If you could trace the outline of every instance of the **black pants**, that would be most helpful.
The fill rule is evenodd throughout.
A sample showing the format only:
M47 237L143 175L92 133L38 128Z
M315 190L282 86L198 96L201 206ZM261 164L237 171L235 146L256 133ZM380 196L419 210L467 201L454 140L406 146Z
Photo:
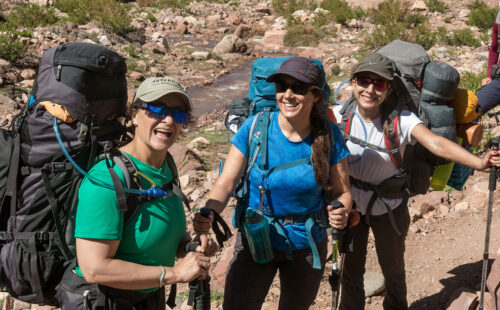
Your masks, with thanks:
M151 293L144 294L134 290L121 290L89 283L83 278L73 273L72 268L68 268L65 273L57 292L57 296L62 310L165 310L165 290L163 287Z
M247 310L260 309L276 274L279 269L281 291L279 305L280 310L295 309L293 310L308 309L313 302L317 294L323 273L326 259L327 247L327 238L318 245L318 249L321 261L322 270L312 269L313 255L311 249L292 251L293 260L286 260L286 252L274 251L275 257L269 264L258 264L253 261L246 238L242 238L240 230L237 235L234 250L234 256L229 268L226 280L223 309L228 310Z
M405 249L405 239L409 228L410 220L409 212L406 205L402 205L392 211L399 229L403 235L398 237L391 225L387 214L376 216L370 216L370 227L365 223L365 216L361 216L360 223L351 229L353 241L353 252L347 252L345 257L342 281L342 290L340 308L342 310L362 310L365 306L365 301L363 279L365 268L369 230L371 228L375 238L375 246L378 259L380 265L385 279L385 296L383 304L383 308L386 310L392 309L403 310L408 308L406 297L407 293L406 287L404 255Z

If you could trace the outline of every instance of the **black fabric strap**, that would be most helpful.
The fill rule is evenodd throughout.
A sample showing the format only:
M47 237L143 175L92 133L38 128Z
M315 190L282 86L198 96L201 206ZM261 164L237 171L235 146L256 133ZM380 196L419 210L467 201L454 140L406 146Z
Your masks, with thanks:
M55 195L47 172L42 170L41 174L44 185L46 196L51 208L55 226L56 227L56 231L59 237L59 242L58 244L62 252L66 259L66 260L70 260L73 256L70 251L66 242L65 237L59 218L59 206L55 197Z
M40 278L40 272L38 266L38 255L35 238L34 237L28 240L30 256L30 261L31 281L30 281L38 302L36 303L43 304L44 299L43 297L43 293L42 284Z
M118 208L119 212L123 212L123 213L127 212L128 208L127 202L127 198L125 194L124 188L119 177L110 164L108 160L108 155L110 154L106 154L105 161L106 165L111 176L115 192L117 199Z
M12 153L10 166L7 180L6 187L5 195L10 197L10 213L9 218L11 218L12 223L11 223L13 227L16 227L16 216L15 218L17 207L17 181L19 168L20 156L20 133L16 133L14 140L14 144Z
M169 295L167 300L166 303L171 309L174 309L176 306L176 302L175 302L177 291L177 284L173 284L172 286L171 284Z

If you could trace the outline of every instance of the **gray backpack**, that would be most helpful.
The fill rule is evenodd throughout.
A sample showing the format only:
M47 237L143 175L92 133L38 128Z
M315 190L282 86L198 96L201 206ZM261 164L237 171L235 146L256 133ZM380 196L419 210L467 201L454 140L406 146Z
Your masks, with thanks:
M399 116L402 110L407 109L415 113L431 131L456 142L456 125L454 109L446 105L455 95L460 79L458 71L448 64L438 61L431 61L424 48L419 45L396 40L376 51L394 62L396 74L395 83L395 92L387 99L387 103L394 105L389 117L390 134L385 137L385 148L375 146L350 135L351 120L354 115L353 111L357 103L353 96L340 111L342 118L340 126L345 138L355 143L387 154L395 165L401 172L377 185L371 184L351 177L351 184L359 188L375 191L367 208L367 215L371 213L371 208L377 197L407 199L411 196L418 194L424 194L428 191L431 175L434 167L447 163L448 161L433 154L420 144L407 145L403 154L399 151L398 128ZM393 218L389 216L395 231L399 233ZM390 214L390 208L386 205Z

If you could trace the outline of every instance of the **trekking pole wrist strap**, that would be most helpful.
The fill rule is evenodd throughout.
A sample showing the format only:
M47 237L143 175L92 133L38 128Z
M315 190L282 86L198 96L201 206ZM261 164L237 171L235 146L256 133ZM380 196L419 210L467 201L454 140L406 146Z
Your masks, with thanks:
M202 216L209 218L210 212L213 216L212 230L214 231L216 238L220 248L224 247L223 246L223 242L228 240L232 235L232 233L229 227L218 212L211 208L205 206L199 210ZM222 226L222 231L221 229Z

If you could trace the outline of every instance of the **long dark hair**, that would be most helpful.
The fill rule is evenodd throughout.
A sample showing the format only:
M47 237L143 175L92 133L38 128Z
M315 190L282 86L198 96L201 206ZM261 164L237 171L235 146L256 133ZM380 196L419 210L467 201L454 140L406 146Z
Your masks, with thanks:
M330 125L323 110L321 90L317 88L312 88L311 91L319 97L319 100L314 103L311 112L310 117L312 141L311 154L313 165L313 169L316 182L325 190L331 190L332 188L331 181L329 177L330 171L330 151L331 149L329 133L330 135Z

